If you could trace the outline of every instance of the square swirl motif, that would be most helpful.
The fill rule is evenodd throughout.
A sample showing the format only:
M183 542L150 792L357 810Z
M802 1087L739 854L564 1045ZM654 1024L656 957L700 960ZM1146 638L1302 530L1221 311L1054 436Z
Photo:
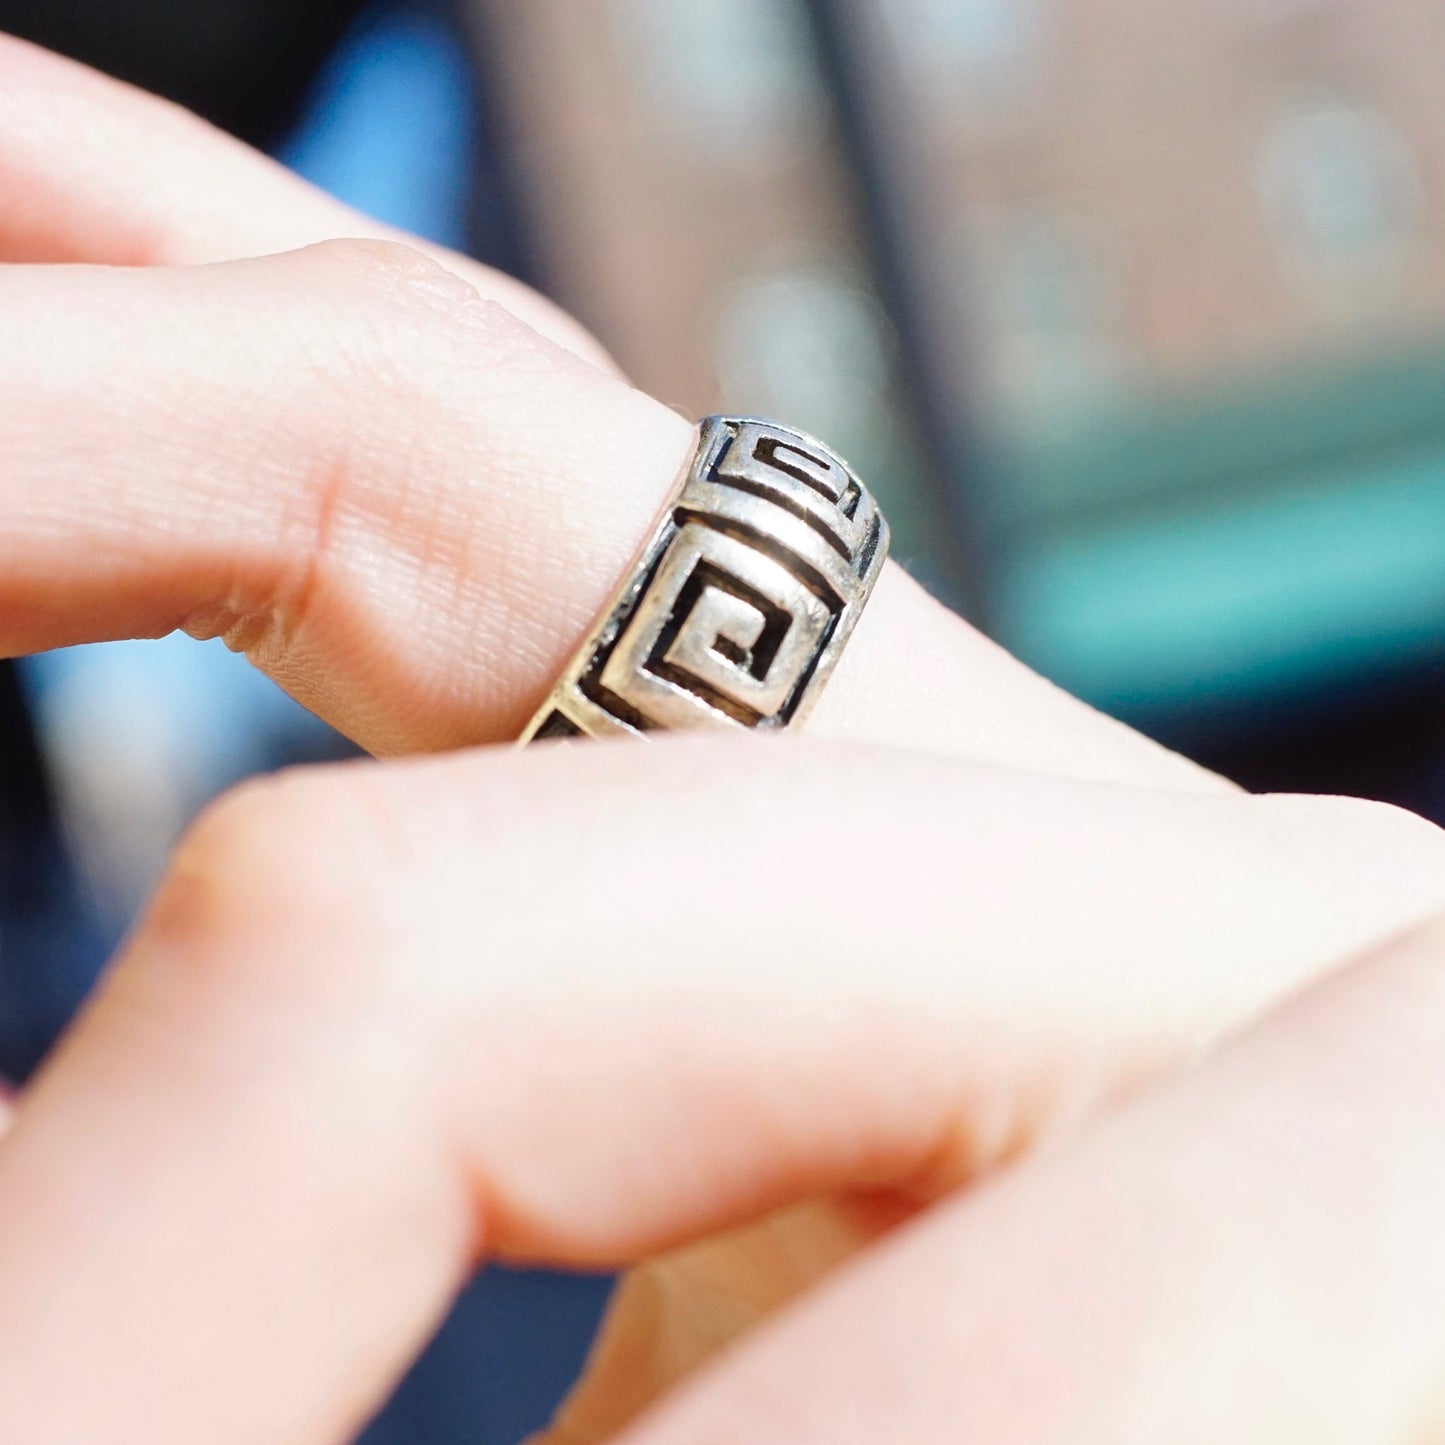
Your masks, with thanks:
M698 450L683 485L605 614L522 739L635 734L672 729L777 729L799 721L811 707L843 648L887 556L888 527L873 498L847 464L812 437L771 423L745 418L712 418L703 424Z

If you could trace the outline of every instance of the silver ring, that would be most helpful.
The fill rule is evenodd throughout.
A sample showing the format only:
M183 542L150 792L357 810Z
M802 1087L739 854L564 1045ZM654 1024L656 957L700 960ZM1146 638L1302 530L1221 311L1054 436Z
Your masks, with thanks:
M520 740L644 735L659 730L710 728L772 730L799 723L814 705L858 620L887 557L890 530L873 497L846 462L816 439L797 430L750 418L711 417L701 424L699 445L679 488L605 612Z

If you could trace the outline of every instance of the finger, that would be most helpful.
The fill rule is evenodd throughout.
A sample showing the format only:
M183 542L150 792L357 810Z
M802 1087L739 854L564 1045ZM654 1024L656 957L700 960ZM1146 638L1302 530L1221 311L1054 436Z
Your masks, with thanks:
M0 36L0 260L145 265L209 262L290 250L339 236L407 240L443 263L544 335L606 369L612 366L599 344L560 308L510 277L447 250L401 234L345 207L276 164L180 108L19 39Z
M1445 1435L1445 1050L1445 929L1435 928L1323 987L1196 1072L1109 1119L1067 1149L1031 1160L991 1187L952 1202L899 1235L781 1319L617 1445L700 1445L739 1440L776 1445L915 1445L956 1438L1005 1445L1064 1440L1076 1445L1280 1445L1418 1445Z
M1184 1054L1282 990L1443 901L1439 840L1396 814L1336 808L1067 784L897 754L689 744L642 749L548 750L335 771L252 788L203 823L118 972L28 1097L0 1160L0 1438L308 1443L353 1429L431 1329L470 1262L480 1255L591 1266L617 1263L800 1198L847 1187L929 1198Z
M417 253L385 244L350 242L228 266L138 271L47 267L0 268L0 650L10 655L86 641L187 631L226 637L304 702L374 752L410 752L515 736L575 649L644 537L694 445L693 431L672 412L568 355ZM814 722L821 734L962 752L996 761L1169 786L1212 786L1205 774L1050 688L889 569Z
M198 636L223 635L317 711L375 751L413 750L515 735L641 539L692 442L682 419L553 345L421 254L386 243L348 242L228 266L136 271L64 267L0 267L0 459L0 650L11 655L84 641L163 634L182 626Z
M175 107L24 42L0 36L0 222L0 258L143 264L207 262L294 248L336 235L396 237ZM1219 786L1212 778L1043 683L931 601L890 567L867 621L813 726L821 734L919 746L1081 775L1192 788ZM610 366L594 341L554 306L503 275L407 237L542 334L600 365ZM643 494L659 506L672 476L650 469L646 428L638 428L632 485L616 489L593 453L572 497L604 531L611 518L591 513L598 503ZM495 737L495 722L463 684L454 695L471 712L461 733L443 717L433 731L444 742ZM597 606L603 599L584 565L576 579ZM397 748L441 745L406 731ZM113 355L96 355L95 372L113 375ZM558 631L566 630L568 598L558 597ZM565 545L577 519L569 517L554 535ZM565 411L549 419L554 430L571 423ZM435 717L433 699L424 698L417 709ZM553 657L556 645L548 637L539 656ZM538 646L524 635L519 652Z

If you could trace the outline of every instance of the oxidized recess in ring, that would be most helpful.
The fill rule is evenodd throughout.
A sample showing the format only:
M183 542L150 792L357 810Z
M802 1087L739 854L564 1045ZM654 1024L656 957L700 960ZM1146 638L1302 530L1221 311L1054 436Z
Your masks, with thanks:
M845 462L816 439L792 429L756 419L713 417L702 423L699 447L679 491L599 623L521 739L634 736L670 729L779 729L801 720L814 704L860 615L886 558L890 531L872 496Z

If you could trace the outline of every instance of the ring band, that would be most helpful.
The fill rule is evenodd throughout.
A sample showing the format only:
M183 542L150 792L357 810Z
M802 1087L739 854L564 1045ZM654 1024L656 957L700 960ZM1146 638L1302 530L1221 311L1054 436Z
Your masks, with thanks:
M802 720L813 706L851 634L886 559L890 531L872 495L842 458L806 433L752 418L711 417L702 423L697 450L676 494L598 623L520 740L641 735L672 729L779 729Z

